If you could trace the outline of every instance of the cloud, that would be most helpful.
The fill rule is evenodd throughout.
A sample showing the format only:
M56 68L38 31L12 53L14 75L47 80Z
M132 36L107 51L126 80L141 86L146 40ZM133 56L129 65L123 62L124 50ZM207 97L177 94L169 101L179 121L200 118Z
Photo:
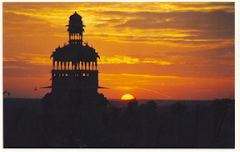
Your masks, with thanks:
M153 58L146 58L142 60L141 60L138 58L134 58L127 56L116 55L113 57L108 57L102 56L99 61L98 63L101 64L134 64L147 63L151 63L163 65L169 65L173 63L167 61L163 61L159 59Z
M21 56L18 56L18 58L22 58L22 61L23 59L26 63L38 65L52 65L52 61L50 59L50 55L48 54L37 54L25 53L21 53Z
M117 86L112 89L119 90L123 90L127 91L132 90L130 91L136 90L140 90L138 89L151 92L161 95L162 95L171 99L171 97L165 94L152 90L144 88L143 88L136 86Z
M125 76L137 77L150 78L175 78L173 79L178 78L180 77L174 76L163 76L151 75L147 75L135 74L131 74L123 73L120 75Z
M130 64L135 64L139 63L139 59L137 58L133 58L126 56L122 56L116 55L113 57L106 57L102 56L99 61L99 64L119 64L123 63Z
M48 33L53 33L53 35L62 35L56 29L61 28L68 23L69 15L73 13L77 10L79 14L83 16L83 21L87 28L85 36L103 39L105 41L114 41L126 43L142 43L174 46L191 47L202 47L206 44L210 46L215 43L222 43L226 42L226 39L234 39L234 3L159 3L148 3L144 2L140 3L133 3L3 3L3 15L4 31L8 30L8 36L17 35L14 33L10 34L9 31L16 25L20 25L16 30L16 26L14 31L25 31L22 29L27 28L26 33L28 34L22 33L18 35L37 35L41 34L43 30L50 29ZM35 25L42 26L38 29Z
M179 52L175 51L171 51L165 52L165 55L169 56L173 56L175 55L188 58L192 58L196 57L201 58L201 60L205 62L208 61L214 61L220 63L222 61L229 61L234 63L235 59L235 47L233 46L226 46L228 47L211 48L203 49L192 51L183 51Z
M149 43L154 42L161 45L179 46L186 47L202 47L206 44L210 45L218 43L225 43L230 39L234 42L234 33L235 15L234 11L232 12L228 12L221 10L214 10L203 12L199 12L194 10L188 11L176 11L162 12L146 11L126 12L117 11L113 11L99 12L109 17L107 18L118 16L116 17L122 18L117 20L113 24L107 20L105 20L104 24L98 25L102 27L107 27L111 32L111 38L115 36L114 40L129 42ZM125 33L127 36L121 35L122 36L115 34L118 32ZM222 4L223 6L228 8L229 4ZM214 5L220 8L221 4L217 4ZM180 3L179 5L191 5L189 4L184 4ZM197 3L196 5L192 3L192 5L197 8ZM211 6L214 4L210 4Z
M3 67L6 68L17 68L24 69L33 68L33 67L29 65L42 65L47 66L52 65L52 62L49 57L49 54L37 54L21 53L21 55L19 56L14 57L10 58L3 57Z
M175 79L176 78L181 78L177 76L164 76L160 75L162 76L158 75L149 75L139 74L135 74L123 73L119 74L105 73L100 73L99 75L111 77L111 76L116 77L126 76L127 77L135 77L150 78L170 78L171 80L171 78Z
M10 77L30 77L28 76L35 77L46 77L47 74L49 79L50 79L51 75L50 73L51 69L51 65L44 65L36 64L32 64L28 62L25 62L25 60L20 60L18 61L4 61L3 64L3 77L4 79Z
M152 90L144 88L138 88L146 91L154 92L154 93L162 95L167 97L171 99L171 96L169 96L165 94Z
M139 88L136 86L117 86L112 89L121 90L134 90Z
M145 60L141 62L144 63L153 63L163 65L168 65L173 64L171 62L163 61L160 60L155 58L145 58Z
M8 58L4 57L2 58L3 62L10 61L19 61L14 58Z
M3 68L12 68L17 69L15 68L25 69L29 69L25 67L13 66L3 66Z
M195 30L201 32L199 33L206 31L211 32L211 31L215 32L216 31L220 33L224 33L233 38L234 30L234 13L231 12L231 13L220 10L216 11L208 12L194 12L196 11L188 12L167 12L162 13L150 12L139 12L129 14L136 17L134 18L136 19L131 19L124 23L114 26L117 28L122 28L145 29L166 29L191 30ZM221 37L225 38L225 35ZM195 34L199 34L197 33L195 32Z
M208 12L212 10L225 10L227 12L234 12L234 2L184 2L186 3L179 2L181 3L177 3L178 8L179 8L186 11L187 10L194 10L199 11Z

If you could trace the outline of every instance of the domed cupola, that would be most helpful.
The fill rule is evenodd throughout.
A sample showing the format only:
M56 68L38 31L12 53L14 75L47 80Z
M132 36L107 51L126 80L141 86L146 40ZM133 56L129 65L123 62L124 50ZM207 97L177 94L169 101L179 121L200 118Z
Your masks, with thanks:
M69 34L69 44L78 44L82 45L82 34L84 30L83 27L85 27L82 22L82 18L79 14L78 15L76 11L74 14L69 17L69 25L66 25L70 28L68 28Z

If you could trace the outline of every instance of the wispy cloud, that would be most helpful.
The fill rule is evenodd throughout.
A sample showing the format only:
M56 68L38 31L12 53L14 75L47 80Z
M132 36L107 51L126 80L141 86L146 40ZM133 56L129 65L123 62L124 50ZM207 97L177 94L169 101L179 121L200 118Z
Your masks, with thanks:
M10 18L16 18L18 22L12 20L8 20L9 16L3 18L5 23L22 25L35 24L39 24L39 26L48 25L51 27L61 27L67 24L69 15L76 11L78 11L83 18L83 22L88 26L85 37L96 37L108 41L113 41L135 43L142 43L163 45L188 47L205 47L201 43L208 41L210 43L208 47L213 44L212 40L221 43L220 39L234 39L234 3L161 3L163 2L150 3L142 2L138 3L133 3L24 3L3 3L3 15L5 16L10 13L17 15ZM108 37L102 37L102 35L106 35Z
M173 64L171 62L163 61L160 60L155 58L147 58L143 61L141 62L144 63L153 63L163 65L168 65Z
M157 94L162 95L171 99L171 96L165 94L152 90L144 88L138 88L146 91L148 91L153 92Z
M137 77L150 78L180 78L176 76L161 76L151 75L147 75L135 74L131 74L123 73L120 75L126 76Z
M14 58L10 58L4 57L2 58L3 62L6 61L19 61Z
M164 96L170 99L171 99L171 96L161 93L160 92L145 88L143 88L136 86L117 86L112 89L118 90L131 91L142 90L152 92L156 94L158 94L162 96Z
M119 64L123 63L130 64L135 64L139 63L139 59L137 58L133 58L126 56L115 55L114 57L106 57L102 56L99 61L99 64Z
M169 65L173 63L167 61L163 61L159 59L153 58L148 58L142 59L142 60L138 58L134 58L127 56L116 55L113 57L108 57L102 56L99 61L99 64L132 64L147 63L151 63L163 65Z
M151 78L158 79L184 79L182 78L186 79L190 79L189 77L185 77L171 76L155 75L149 75L139 74L135 74L123 73L119 74L103 73L99 73L100 76L106 76L110 79L108 80L120 80L118 79L113 79L108 77L112 77L116 78L129 77L138 77L138 79L141 78L149 78L153 79ZM148 82L146 81L140 80L142 81L140 82Z
M117 86L112 89L121 90L134 90L139 88L136 86Z
M25 66L28 64L39 65L52 65L52 62L49 57L49 54L33 54L25 53L21 53L21 55L15 57L9 58L3 57L3 64L4 68L12 68L16 67L21 68L25 67L26 68ZM11 62L13 64L15 63L16 65L6 65ZM22 64L19 64L20 63Z

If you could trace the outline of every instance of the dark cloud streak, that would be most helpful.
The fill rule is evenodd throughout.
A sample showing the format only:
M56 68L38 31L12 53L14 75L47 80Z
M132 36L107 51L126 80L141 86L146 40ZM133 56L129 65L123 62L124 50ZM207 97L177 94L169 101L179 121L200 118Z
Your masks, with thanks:
M198 36L211 39L211 38L228 39L234 39L234 35L235 31L234 29L235 19L234 21L235 16L235 12L226 12L222 10L216 10L209 12L199 12L195 11L183 12L166 12L162 13L156 12L120 12L116 11L100 12L98 13L105 15L115 16L119 16L123 18L131 17L136 19L129 19L127 22L123 23L121 19L117 20L114 20L115 23L119 22L118 25L114 25L114 28L119 29L129 28L145 30L150 29L165 29L188 30L196 30L192 32L188 32L189 34L193 34L192 38L198 38ZM102 24L96 25L100 27L106 26L112 22L111 19L104 24L100 25Z

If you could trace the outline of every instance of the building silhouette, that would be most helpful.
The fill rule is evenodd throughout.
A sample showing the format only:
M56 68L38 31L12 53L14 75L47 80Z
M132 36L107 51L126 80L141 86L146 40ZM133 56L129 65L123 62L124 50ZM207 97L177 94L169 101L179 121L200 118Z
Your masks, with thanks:
M100 58L98 54L93 47L90 47L86 42L83 46L83 37L84 27L81 16L75 12L69 19L68 29L69 35L69 44L62 47L59 46L52 54L50 58L53 60L52 79L52 86L44 87L45 88L52 88L52 92L45 95L42 101L45 111L47 119L54 119L54 120L66 118L67 119L82 115L95 116L105 112L108 101L103 94L98 94L98 88L103 88L98 86L98 80L97 59Z

